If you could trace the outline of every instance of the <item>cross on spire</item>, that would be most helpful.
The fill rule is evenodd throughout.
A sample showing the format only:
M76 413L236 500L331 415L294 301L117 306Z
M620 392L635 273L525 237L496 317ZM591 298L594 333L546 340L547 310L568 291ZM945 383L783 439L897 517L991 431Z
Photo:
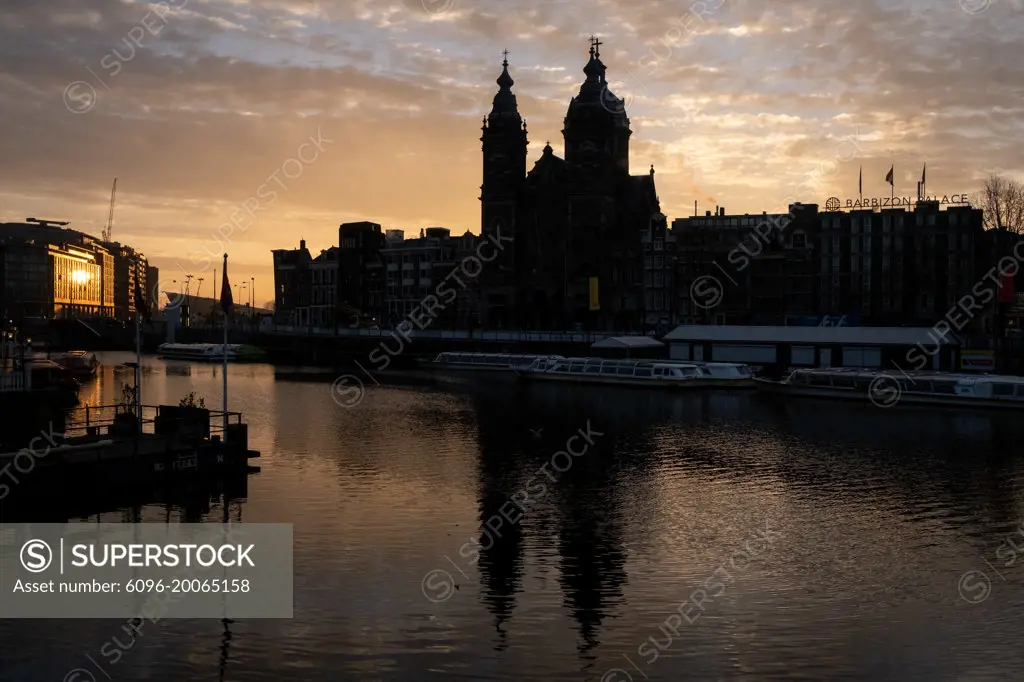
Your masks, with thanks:
M505 49L503 51L503 55L504 59L503 63L506 67L508 63L507 58L509 54L509 50Z
M603 43L595 36L591 35L590 39L595 56L599 58L599 48Z

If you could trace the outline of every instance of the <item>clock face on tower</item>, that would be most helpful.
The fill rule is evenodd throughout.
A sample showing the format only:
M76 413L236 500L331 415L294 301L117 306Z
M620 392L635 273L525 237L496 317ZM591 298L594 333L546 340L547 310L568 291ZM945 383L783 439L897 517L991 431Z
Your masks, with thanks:
M587 152L598 152L598 146L592 141L587 140L580 143L580 151Z
M493 162L501 162L507 160L507 155L502 152L499 151L491 153L488 157L488 161Z

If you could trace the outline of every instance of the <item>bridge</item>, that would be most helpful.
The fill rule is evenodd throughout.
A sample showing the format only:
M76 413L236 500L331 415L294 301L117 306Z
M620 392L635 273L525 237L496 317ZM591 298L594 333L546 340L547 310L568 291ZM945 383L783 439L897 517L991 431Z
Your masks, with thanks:
M399 365L446 351L580 355L591 355L590 346L597 341L617 336L636 335L625 332L482 330L390 329L362 329L288 326L284 325L237 325L229 330L229 341L233 343L248 343L265 349L274 360L294 363L311 362L315 363L332 362L343 364L366 357L376 349L382 349ZM195 342L218 343L223 340L223 327L205 325L176 329L177 342Z

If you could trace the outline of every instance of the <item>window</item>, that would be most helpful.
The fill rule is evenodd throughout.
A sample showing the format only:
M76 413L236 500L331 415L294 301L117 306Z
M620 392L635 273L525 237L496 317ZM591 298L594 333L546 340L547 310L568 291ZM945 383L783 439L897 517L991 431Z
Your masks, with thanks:
M599 374L601 369L601 363L590 363L585 366L584 372L587 374Z
M648 378L652 377L653 369L649 367L637 367L635 374L635 376Z
M1014 384L998 383L992 383L992 395L995 397L1002 397L1000 398L1011 397L1014 395Z

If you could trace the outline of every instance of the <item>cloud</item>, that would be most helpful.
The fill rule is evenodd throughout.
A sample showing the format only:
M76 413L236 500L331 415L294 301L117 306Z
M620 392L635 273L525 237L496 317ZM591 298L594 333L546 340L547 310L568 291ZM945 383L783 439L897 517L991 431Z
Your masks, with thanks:
M632 167L641 171L654 162L663 210L670 216L691 214L694 200L721 203L733 211L779 210L780 202L851 135L860 140L858 159L847 159L808 202L851 194L860 165L878 186L891 162L907 187L927 160L930 189L968 192L990 171L1024 175L1019 149L1024 109L1024 69L1018 55L1023 16L1008 2L993 0L985 11L969 15L957 2L820 0L810 5L730 0L704 0L704 13L692 3L636 3L631 0L565 0L537 3L520 0L168 0L175 11L161 10L159 4L113 0L56 0L0 5L0 156L0 219L55 217L98 232L105 218L110 181L120 178L115 236L131 242L168 267L197 247L318 128L335 142L229 245L240 273L270 277L270 249L295 245L302 236L317 250L336 242L338 223L365 218L413 232L429 224L479 230L480 119L489 109L506 46L520 108L529 123L531 167L547 139L559 151L563 116L583 77L588 35L597 33L613 90L627 100L633 128Z

